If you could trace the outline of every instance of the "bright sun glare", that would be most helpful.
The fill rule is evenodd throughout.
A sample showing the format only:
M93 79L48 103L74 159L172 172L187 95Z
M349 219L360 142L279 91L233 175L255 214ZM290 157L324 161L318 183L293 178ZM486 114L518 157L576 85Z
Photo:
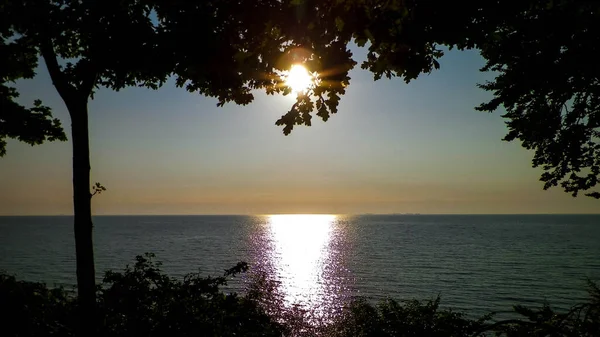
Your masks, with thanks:
M294 94L302 93L310 87L314 80L305 67L299 64L294 64L291 68L286 77L285 80L286 85L289 86Z

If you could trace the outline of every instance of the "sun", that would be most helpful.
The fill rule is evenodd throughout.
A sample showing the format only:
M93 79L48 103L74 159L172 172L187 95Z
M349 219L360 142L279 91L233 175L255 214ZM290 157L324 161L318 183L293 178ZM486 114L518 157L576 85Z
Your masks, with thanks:
M306 91L314 82L313 78L305 67L299 64L294 64L291 68L285 77L285 83L291 90L295 94L302 93Z

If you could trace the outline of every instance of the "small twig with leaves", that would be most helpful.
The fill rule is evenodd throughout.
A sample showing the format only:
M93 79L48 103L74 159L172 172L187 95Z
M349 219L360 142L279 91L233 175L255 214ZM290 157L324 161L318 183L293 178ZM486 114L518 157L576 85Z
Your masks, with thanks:
M106 188L98 182L96 182L94 186L92 188L93 193L91 194L92 198L94 195L102 193L104 191L106 191Z

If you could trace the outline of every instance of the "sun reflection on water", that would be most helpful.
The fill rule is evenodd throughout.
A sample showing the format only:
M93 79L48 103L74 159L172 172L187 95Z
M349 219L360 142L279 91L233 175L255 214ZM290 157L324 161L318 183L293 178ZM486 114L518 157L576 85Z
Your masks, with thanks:
M280 275L280 290L284 298L284 302L289 305L296 304L307 305L314 308L322 307L326 300L326 294L325 283L327 264L330 260L330 244L332 236L333 224L336 219L336 215L316 215L269 215L267 224L272 245L271 250L271 260Z

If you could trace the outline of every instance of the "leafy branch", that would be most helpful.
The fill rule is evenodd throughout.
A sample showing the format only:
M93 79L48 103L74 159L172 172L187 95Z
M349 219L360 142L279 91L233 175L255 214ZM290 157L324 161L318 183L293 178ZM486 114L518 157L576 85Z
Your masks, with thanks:
M91 194L91 198L92 197L97 194L101 194L102 192L106 191L106 189L101 183L97 182L96 182L94 186L92 188L93 193Z

